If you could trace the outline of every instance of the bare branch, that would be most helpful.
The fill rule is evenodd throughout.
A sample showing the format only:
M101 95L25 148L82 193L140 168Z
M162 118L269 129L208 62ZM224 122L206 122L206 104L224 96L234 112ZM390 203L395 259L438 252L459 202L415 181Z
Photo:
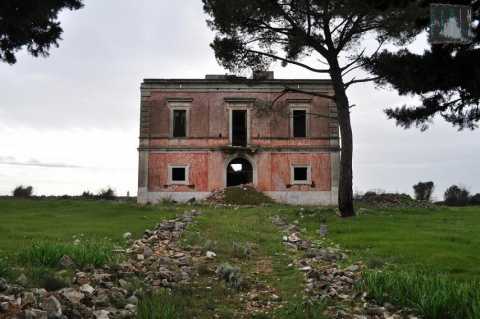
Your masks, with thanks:
M295 88L289 87L285 87L283 91L272 101L272 105L273 105L282 97L287 93L290 92L301 93L314 96L326 98L331 100L335 100L335 95L322 94L322 93L307 91Z
M359 83L369 82L377 80L381 78L380 76L376 77L366 78L361 79L357 79L353 78L352 80L348 82L344 85L345 89L347 89L350 85L354 84Z
M272 54L265 52L249 49L245 50L248 52L257 54L269 57L275 60L279 60L284 62L287 63L296 65L317 73L328 73L331 71L328 69L320 69L314 68L300 62L288 59Z
M363 56L366 49L363 49L359 55L350 63L345 66L340 68L342 72L346 70L358 62Z

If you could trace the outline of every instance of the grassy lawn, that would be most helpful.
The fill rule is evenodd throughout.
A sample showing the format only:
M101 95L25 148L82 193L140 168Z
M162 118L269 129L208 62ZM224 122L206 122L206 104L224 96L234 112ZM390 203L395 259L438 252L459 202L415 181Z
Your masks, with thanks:
M167 217L174 216L179 208L153 207L140 207L133 203L124 203L93 201L67 200L7 200L0 200L0 254L7 254L15 252L29 246L35 241L48 241L73 242L73 236L85 235L83 237L93 240L98 240L108 238L117 242L121 240L123 233L130 232L137 238L147 228L154 226L158 221Z
M260 290L266 287L280 296L286 310L276 311L272 318L309 318L294 313L303 310L300 299L303 288L303 276L288 265L296 255L286 251L281 241L282 233L271 223L271 216L278 215L299 224L303 237L318 238L317 231L321 222L328 224L329 238L350 252L351 258L364 260L370 268L394 269L403 272L404 282L418 283L425 279L410 276L421 272L431 279L442 273L447 280L454 279L463 282L480 280L480 256L477 251L480 246L480 207L419 209L359 209L360 215L354 218L342 219L336 216L332 208L309 208L302 210L298 207L279 205L271 205L266 207L216 208L207 205L199 208L206 213L197 219L197 223L189 228L182 240L184 247L195 246L216 252L217 257L199 269L201 275L190 290L179 291L179 296L158 297L172 299L169 303L174 305L177 300L179 309L199 318L211 318L212 314L222 314L223 318L235 317L242 312L246 302L240 302L238 297L241 293L219 281L213 281L215 268L220 264L227 263L239 269L246 282ZM144 229L152 227L162 219L169 218L192 207L186 206L154 206L140 207L133 203L61 200L9 200L0 200L0 256L10 256L27 251L36 242L46 242L71 244L74 236L82 234L94 242L108 238L113 242L121 243L123 232L132 232L134 238L140 236ZM441 282L445 289L457 289L446 282ZM374 283L386 279L371 277ZM35 254L24 258L31 261ZM142 318L158 318L146 315ZM458 295L459 302L465 297ZM149 308L155 307L154 300ZM428 318L438 318L433 314ZM444 318L457 318L452 315Z

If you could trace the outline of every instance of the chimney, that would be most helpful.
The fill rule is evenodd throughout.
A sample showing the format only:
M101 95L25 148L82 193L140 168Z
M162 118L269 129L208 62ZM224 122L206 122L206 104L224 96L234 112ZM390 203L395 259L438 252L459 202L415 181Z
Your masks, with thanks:
M252 79L257 80L273 80L274 78L274 72L272 71L260 71L256 70L258 71L253 71L252 78Z

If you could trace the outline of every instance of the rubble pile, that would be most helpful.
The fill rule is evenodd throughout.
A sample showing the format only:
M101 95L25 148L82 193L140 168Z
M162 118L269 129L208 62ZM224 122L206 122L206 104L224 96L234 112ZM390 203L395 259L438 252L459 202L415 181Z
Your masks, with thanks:
M428 201L422 201L413 199L410 195L406 194L390 193L384 193L368 192L355 200L357 204L364 205L371 207L382 208L431 208L436 206L434 204Z
M139 300L142 288L134 284L136 280L140 279L153 289L163 287L171 287L189 283L195 274L192 259L198 252L183 251L177 244L178 240L186 228L200 212L192 210L175 219L164 221L157 225L154 230L146 230L142 238L134 241L128 249L119 252L125 254L125 261L117 265L104 267L100 269L85 269L75 271L74 284L70 287L54 291L48 291L42 288L28 289L16 284L10 284L5 280L0 278L0 319L8 318L43 319L78 319L82 318L103 319L122 319L135 318L137 305ZM126 232L123 238L130 240L131 234ZM61 260L68 260L67 256Z

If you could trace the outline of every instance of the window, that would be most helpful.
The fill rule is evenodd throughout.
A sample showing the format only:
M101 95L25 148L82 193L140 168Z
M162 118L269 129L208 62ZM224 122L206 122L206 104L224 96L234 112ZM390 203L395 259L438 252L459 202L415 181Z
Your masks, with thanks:
M169 165L169 184L188 184L188 176L189 170L187 165Z
M247 110L232 110L232 124L231 122L232 128L231 127L232 134L232 138L231 136L233 146L247 146Z
M306 110L302 110L294 109L292 113L293 133L293 137L306 137L307 125L307 114Z
M309 165L292 165L291 170L292 179L291 184L310 184L311 182L311 170Z
M185 137L187 136L186 132L187 124L187 110L181 109L174 109L173 112L173 132L172 136L175 137Z

